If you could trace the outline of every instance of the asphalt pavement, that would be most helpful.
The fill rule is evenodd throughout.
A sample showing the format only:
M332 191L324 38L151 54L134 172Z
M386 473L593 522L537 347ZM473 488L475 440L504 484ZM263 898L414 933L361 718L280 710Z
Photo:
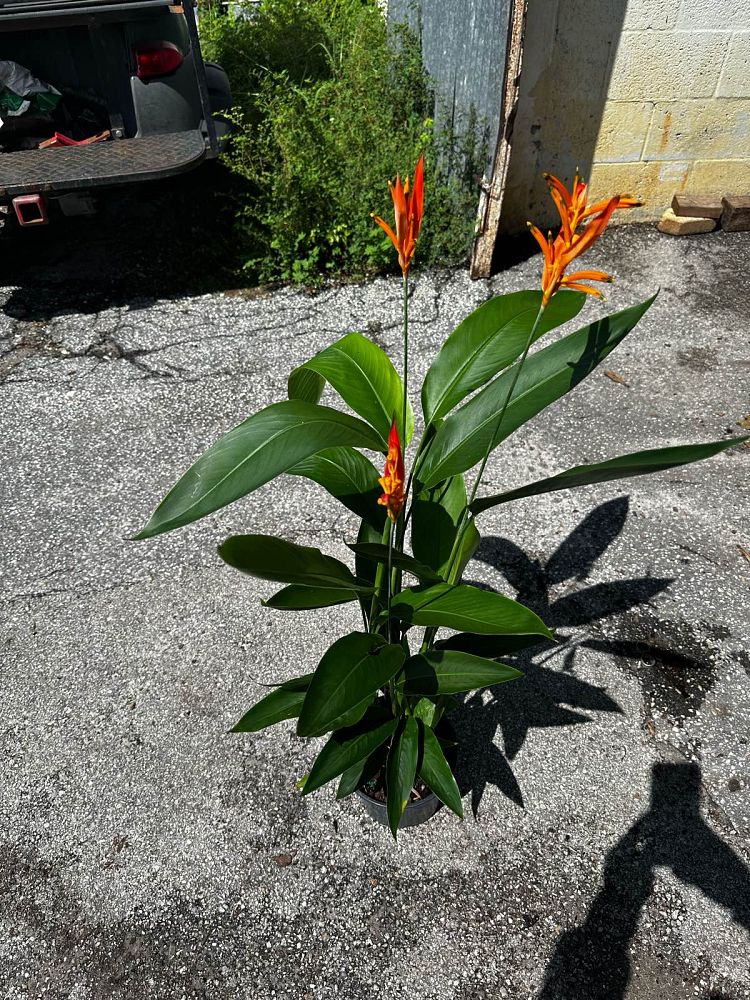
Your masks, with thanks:
M559 631L560 646L518 660L525 678L468 698L456 713L465 821L445 811L394 841L353 799L337 803L332 787L302 799L294 786L315 752L286 722L254 736L227 733L269 682L310 671L334 635L358 626L352 606L299 615L260 606L273 587L241 576L219 561L215 546L230 533L273 532L348 560L354 520L315 485L288 477L195 525L147 542L128 541L183 470L217 437L266 404L284 398L288 371L345 332L359 329L398 357L400 283L393 277L308 292L236 288L197 279L201 257L150 244L147 205L137 208L138 227L75 226L6 247L5 287L0 292L1 715L0 722L0 998L53 1000L377 1000L743 1000L750 996L750 448L741 445L709 461L654 476L523 500L482 515L483 542L465 577L524 600ZM587 260L617 274L607 302L586 304L589 320L662 291L641 324L586 382L512 437L488 466L488 491L515 485L579 464L643 448L739 435L750 412L750 233L670 238L647 226L611 229ZM480 283L461 271L417 273L412 296L412 349L417 380L442 340L472 308L494 294L537 285L538 255Z

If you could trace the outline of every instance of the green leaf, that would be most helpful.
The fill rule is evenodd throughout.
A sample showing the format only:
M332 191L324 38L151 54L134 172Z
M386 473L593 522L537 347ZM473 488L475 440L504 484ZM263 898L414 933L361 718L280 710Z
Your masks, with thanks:
M459 632L435 643L435 648L461 651L483 657L494 658L502 656L512 655L529 647L537 645L542 641L537 635L504 635L478 634L467 632Z
M231 732L255 732L286 719L295 718L299 715L305 696L313 675L309 674L283 683L249 710L233 728Z
M382 490L378 483L379 473L371 462L353 447L339 447L324 450L304 460L288 470L289 474L306 477L320 485L349 509L381 532L387 515L384 507L377 502Z
M319 589L350 590L357 592L365 592L371 589L368 584L357 580L345 564L313 547L301 546L273 536L263 535L239 535L228 538L218 548L218 553L227 564L247 574L270 581L314 587Z
M319 735L331 729L344 714L358 706L366 699L370 698L394 676L404 661L405 653L400 645L386 643L382 636L370 633L354 632L339 639L327 650L315 671L298 721L297 732L300 736Z
M360 556L355 553L355 568L357 577L374 589L377 570L377 564ZM361 520L357 538L357 544L380 543L383 536L383 531L377 529L366 520ZM371 608L371 597L361 596L360 603L365 621L369 623L369 616Z
M491 507L525 497L576 487L648 474L706 459L750 439L745 436L712 442L655 449L628 454L596 464L574 467L556 475L507 492L475 500L471 505L471 510L476 514Z
M497 296L481 305L462 321L444 343L427 373L422 390L422 407L427 424L443 416L470 393L483 385L521 355L541 305L542 291L520 291ZM576 316L581 310L586 298L583 293L563 291L553 297L542 316L534 340Z
M431 490L423 490L417 495L412 506L411 535L412 550L416 559L434 570L439 577L443 578L447 575L448 561L455 541L457 528L461 514L466 506L467 498L463 475L459 475L450 479Z
M193 522L250 493L311 455L333 446L350 445L380 450L382 443L377 434L366 424L356 418L330 408L299 401L287 401L273 404L250 417L211 446L181 478L157 508L147 525L134 537L145 539Z
M381 745L363 761L358 762L344 772L341 777L336 794L337 801L342 799L361 788L385 766L387 754L387 749L385 745Z
M521 671L503 663L453 650L435 649L410 657L398 682L408 696L431 696L457 694L497 684L523 676Z
M430 727L435 723L438 709L438 704L432 698L422 697L414 707L412 713L414 717L420 720Z
M319 736L329 732L356 725L363 717L368 709L373 705L373 694L368 696L348 709L339 716L331 720L329 724L322 730L311 735Z
M419 470L419 478L426 487L434 486L451 476L469 469L481 461L488 447L494 448L514 431L582 381L617 345L633 328L651 304L653 299L597 321L565 337L529 356L523 366L499 430L498 420L515 375L515 365L508 369L445 420L437 430Z
M363 718L357 725L334 732L320 752L305 782L302 793L306 795L319 788L371 754L392 735L396 728L398 720L378 706L374 706L366 712Z
M302 366L292 372L288 380L289 392L289 398L315 404L319 402L325 386L325 380L315 371L306 367Z
M463 808L460 792L454 776L444 754L438 738L429 726L422 725L422 754L419 770L420 777L440 800L460 818L463 818Z
M261 601L262 605L273 609L301 611L333 606L353 601L360 596L365 597L372 591L362 591L356 592L350 589L321 588L297 585L290 585L277 592L269 599Z
M404 439L402 424L403 402L403 384L391 361L381 348L360 333L350 333L319 353L290 375L288 385L289 398L312 398L314 390L308 373L312 371L330 383L348 405L377 431L381 439L381 445L387 449L387 441L392 421L395 415L402 443ZM413 427L413 418L409 412L407 421L408 441Z
M481 542L481 536L472 518L466 522L463 534L457 550L455 567L456 573L454 579L459 581L466 566L473 556Z
M417 722L413 717L408 717L404 725L396 735L388 755L387 766L387 811L389 824L392 834L396 837L399 824L404 811L408 803L416 775L419 747L419 732Z
M392 567L407 571L424 582L439 582L441 578L429 567L418 561L408 554L394 550L391 554ZM363 558L374 562L388 564L388 545L381 542L374 543L357 543L347 545L351 550Z
M445 582L431 586L406 589L393 597L391 615L413 625L445 627L485 634L533 634L553 638L552 633L535 613L519 603L500 594L464 584L451 586Z

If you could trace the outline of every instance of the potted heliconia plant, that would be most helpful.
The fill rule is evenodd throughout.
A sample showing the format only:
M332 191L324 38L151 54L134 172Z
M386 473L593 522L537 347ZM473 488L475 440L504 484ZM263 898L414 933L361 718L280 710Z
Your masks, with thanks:
M453 772L457 755L447 719L455 695L518 678L521 672L496 658L555 637L536 613L511 598L462 583L462 573L481 540L477 520L485 510L524 497L653 472L710 457L744 439L739 438L638 452L568 470L496 495L482 494L483 475L490 455L513 432L581 382L625 338L650 306L653 298L587 324L530 354L531 345L581 312L587 294L602 297L592 282L610 282L608 273L591 270L568 274L568 269L600 236L615 211L639 204L622 194L588 206L586 185L577 176L570 191L555 177L546 176L562 223L555 238L530 227L544 254L541 288L495 296L468 315L439 348L422 385L420 434L412 441L414 423L408 390L408 278L423 219L423 159L419 159L411 187L398 177L391 187L396 230L375 216L397 249L403 280L403 361L401 378L387 354L360 333L349 333L290 373L287 400L268 405L220 438L180 479L136 538L144 539L187 525L246 495L284 473L305 477L320 485L360 519L352 567L318 550L264 534L234 535L218 546L221 559L243 572L284 586L263 605L293 614L349 602L360 604L362 627L335 640L311 673L279 683L241 718L232 732L253 732L294 717L300 737L328 737L299 786L305 795L338 778L338 799L359 791L372 814L380 812L392 831L432 814L441 802L462 817L461 795ZM326 381L353 413L319 404ZM383 474L366 453L385 454ZM464 475L478 466L468 493Z

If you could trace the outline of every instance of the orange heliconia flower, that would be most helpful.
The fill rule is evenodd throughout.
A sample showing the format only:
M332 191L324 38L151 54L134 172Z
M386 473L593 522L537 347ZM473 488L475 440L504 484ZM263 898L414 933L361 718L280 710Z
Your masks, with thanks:
M422 223L424 203L424 156L421 155L414 172L413 187L410 192L408 175L403 184L398 174L394 184L389 184L394 207L396 232L381 218L373 213L373 219L388 235L398 252L400 267L405 278L408 273L415 250Z
M377 503L386 507L388 515L395 524L404 504L404 481L405 475L403 454L397 429L395 416L389 434L389 448L386 459L383 477L379 479L383 492Z
M544 174L561 219L561 229L554 241L550 232L546 239L538 228L529 222L530 230L543 252L545 262L542 276L543 306L547 305L550 299L560 287L566 287L602 298L602 291L585 283L589 281L611 282L614 278L606 272L595 270L580 271L567 276L565 272L570 263L585 252L599 238L617 209L637 207L643 203L627 195L618 195L600 201L591 206L587 206L587 185L576 175L570 193L559 179L549 174Z

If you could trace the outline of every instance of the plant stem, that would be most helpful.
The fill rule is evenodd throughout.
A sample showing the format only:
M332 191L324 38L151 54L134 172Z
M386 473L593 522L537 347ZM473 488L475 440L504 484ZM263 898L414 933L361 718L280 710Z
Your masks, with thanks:
M370 632L378 632L374 625L378 610L380 594L383 583L383 578L386 568L382 562L378 562L376 571L373 594L370 613ZM381 539L382 543L390 545L391 541L391 520L387 516Z
M475 498L496 438L500 432L506 411L516 387L520 373L532 344L544 311L544 306L540 306L519 361L516 366L507 394L490 438L467 504L460 516L454 541L448 563L447 583L456 584L458 567L455 563L457 555L461 548L461 544L470 519L469 507ZM430 647L438 631L437 627L428 627L425 631L421 648L423 652Z
M495 440L500 431L506 411L514 392L521 371L533 341L544 311L544 306L540 306L539 310L532 326L519 362L515 367L514 374L489 442L478 474L474 483L469 501L469 506L475 498Z
M402 420L402 433L403 437L402 446L402 451L406 451L408 396L408 271L403 276L403 397Z
M403 392L401 438L402 453L405 457L407 446L408 383L408 272L404 272L403 277ZM395 543L398 551L403 552L406 523L406 504L412 480L412 473L410 473L404 491L404 505L400 513L396 528L396 536ZM400 590L401 582L401 574L399 570L394 578L392 571L392 534L389 540L388 582L389 612L391 592ZM389 636L392 636L389 617Z
M392 571L393 531L389 531L388 544L387 586L387 620L388 638L389 642L393 641L391 614L391 606L393 582Z

